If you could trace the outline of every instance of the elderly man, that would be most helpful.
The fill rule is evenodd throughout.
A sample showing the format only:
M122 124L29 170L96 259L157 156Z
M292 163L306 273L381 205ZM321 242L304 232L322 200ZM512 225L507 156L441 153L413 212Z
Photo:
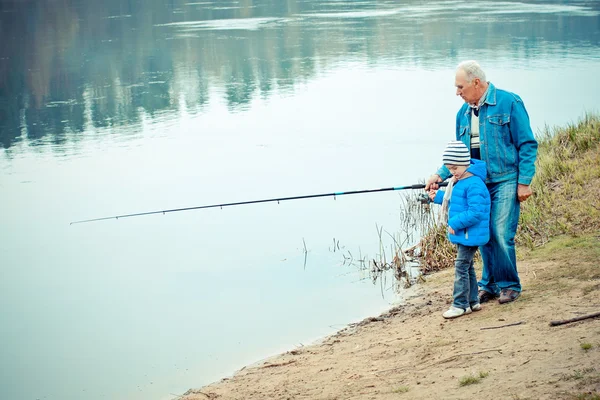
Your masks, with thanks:
M456 94L466 101L456 116L456 139L462 141L470 150L472 158L483 160L487 166L486 184L491 198L490 241L485 245L480 247L483 263L482 277L479 283L479 301L484 303L497 298L500 304L512 302L519 297L521 290L520 280L517 269L514 239L516 234L520 210L520 203L532 195L530 184L535 173L535 162L537 154L537 144L530 126L529 116L520 97L513 93L498 89L490 82L486 81L485 73L476 61L464 61L457 66L455 80ZM446 167L442 167L426 181L426 190L437 189L438 183L451 176Z

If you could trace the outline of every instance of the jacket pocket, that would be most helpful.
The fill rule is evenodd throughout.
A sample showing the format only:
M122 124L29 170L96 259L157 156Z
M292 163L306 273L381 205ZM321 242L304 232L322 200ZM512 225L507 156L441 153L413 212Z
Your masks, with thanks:
M491 124L498 125L502 125L506 124L510 122L510 115L508 114L500 114L498 115L493 115L488 117L488 119Z
M489 167L492 172L497 173L504 173L512 171L516 168L516 153L514 145L512 142L510 131L510 114L496 114L488 117L488 130L486 139L488 143L487 147L489 154L490 163Z

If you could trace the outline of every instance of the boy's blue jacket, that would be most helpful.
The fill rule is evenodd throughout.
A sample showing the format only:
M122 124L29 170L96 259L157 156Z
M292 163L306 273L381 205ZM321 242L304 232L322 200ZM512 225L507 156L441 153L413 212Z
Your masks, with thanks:
M448 224L455 232L455 234L449 234L450 241L455 244L460 244L468 246L482 246L488 242L490 235L489 231L490 219L490 196L484 181L486 177L486 165L483 161L472 159L471 165L466 171L474 175L455 182L451 195L448 216ZM445 192L439 189L433 201L437 204L441 204Z

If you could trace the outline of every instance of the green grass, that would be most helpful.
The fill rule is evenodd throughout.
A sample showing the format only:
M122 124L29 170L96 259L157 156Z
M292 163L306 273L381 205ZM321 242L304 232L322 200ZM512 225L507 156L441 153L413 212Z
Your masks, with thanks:
M594 282L600 278L600 268L597 267L600 260L600 240L597 233L586 233L576 237L566 235L562 235L552 238L543 246L530 251L526 258L533 261L553 262L556 264L553 268L544 270L544 275L549 279L544 282L540 281L540 285L557 285L555 290L565 290L570 288L558 286L568 286L579 285L578 281L592 281L592 283L586 285L582 287L583 295L588 294L600 287L600 285Z
M401 386L392 390L393 393L397 393L399 394L408 392L411 389L407 386Z
M593 345L590 343L581 343L580 346L583 350L587 351L593 348Z
M585 296L591 293L592 292L600 289L600 284L595 284L584 287L582 290L582 294Z
M468 376L463 377L459 380L459 384L462 388L462 386L466 386L479 383L481 380L481 378L474 376L470 375Z
M586 368L582 370L574 370L572 375L563 375L562 380L568 381L571 380L581 380L585 378L587 374L588 375L594 372L596 368Z
M596 392L590 392L588 393L583 393L577 394L573 396L573 399L580 400L600 400L600 394Z
M479 383L482 379L487 377L489 374L489 372L479 372L478 376L472 375L468 375L463 377L459 379L459 384L461 387Z
M558 257L571 257L578 260L594 262L600 258L600 240L596 234L581 234L576 236L563 235L559 235L552 238L542 247L538 248L530 254L532 258L548 260L554 260Z

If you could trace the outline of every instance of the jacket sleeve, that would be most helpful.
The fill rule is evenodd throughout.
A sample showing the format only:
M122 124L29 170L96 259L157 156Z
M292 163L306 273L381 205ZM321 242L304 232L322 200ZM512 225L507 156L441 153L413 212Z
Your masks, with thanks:
M466 210L455 215L449 219L448 224L455 231L464 229L472 226L485 219L487 210L485 205L489 203L487 196L489 196L487 189L484 185L471 185L467 187L466 198L467 209Z
M535 173L535 163L537 155L538 144L531 129L529 117L522 100L516 95L515 100L512 105L510 121L510 128L511 138L517 150L518 156L518 184L530 185Z
M444 181L449 178L451 174L445 165L442 165L436 172L436 174L440 176L442 180L443 181Z

